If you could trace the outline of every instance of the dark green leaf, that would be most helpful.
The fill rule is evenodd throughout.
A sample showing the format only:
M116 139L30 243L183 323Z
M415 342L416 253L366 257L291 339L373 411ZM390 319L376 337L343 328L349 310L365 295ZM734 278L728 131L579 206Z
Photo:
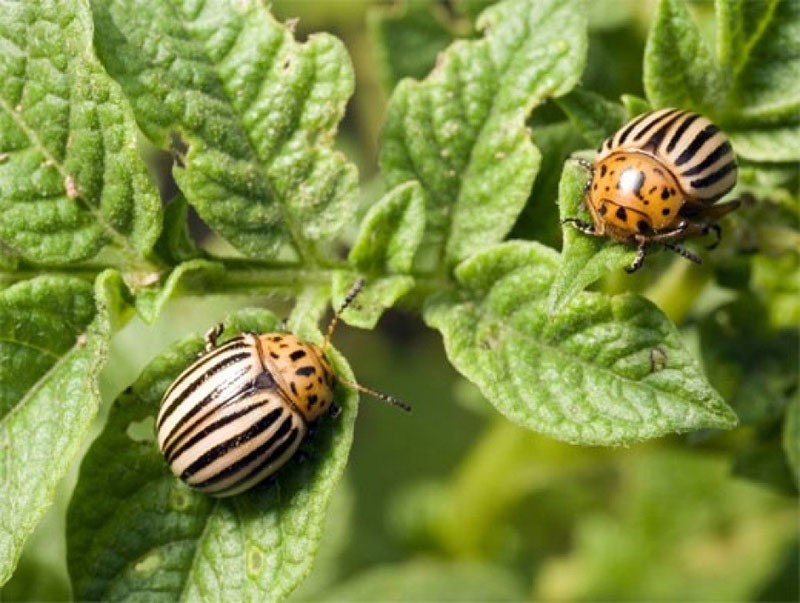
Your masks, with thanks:
M143 256L149 253L160 231L160 201L135 147L136 129L127 104L92 53L92 26L84 3L54 2L4 2L0 8L0 153L0 238L4 247L22 258L39 263L62 264L91 258L106 245L118 252L122 264L133 266L144 264Z
M295 43L291 30L273 19L262 3L215 0L204 2L154 0L145 4L130 0L93 1L98 55L131 100L140 125L151 138L164 146L170 133L177 130L188 146L183 168L175 168L176 181L204 220L242 252L260 259L277 255L309 255L333 239L348 220L357 181L356 168L330 146L353 86L352 67L342 43L328 34L317 34L303 44Z
M130 390L122 394L114 404L105 429L86 455L68 516L69 563L75 598L94 600L161 596L166 600L185 599L250 600L277 600L291 592L310 570L334 486L342 475L351 443L358 396L351 390L338 389L337 400L344 412L335 420L326 417L302 446L309 458L302 463L296 457L279 471L275 481L228 499L214 499L190 490L170 473L153 439L152 422L162 394L178 373L193 361L204 342L195 336L164 352L150 364ZM266 310L242 310L226 320L226 333L276 330L280 322ZM333 354L336 370L350 380L353 376L340 356Z
M556 314L548 314L548 292L560 267L557 253L534 243L510 242L481 252L455 269L459 289L432 296L425 310L425 322L442 332L448 357L457 370L477 385L498 410L515 423L565 441L586 444L620 444L704 427L729 428L736 424L735 415L706 380L700 368L684 346L675 328L656 306L637 296L625 295L608 298L597 294L581 293Z
M120 295L122 284L118 274L109 272L101 275L94 290L91 284L70 277L46 276L22 282L0 292L0 436L0 585L10 577L25 541L52 502L57 484L67 471L91 425L99 406L98 375L107 356L112 320L120 314L122 306Z
M507 0L486 10L477 24L486 34L482 40L454 43L443 54L432 74L422 82L403 81L395 90L390 101L380 158L382 171L390 187L417 179L425 190L428 242L439 250L438 257L450 265L502 239L508 233L526 201L539 165L540 155L530 140L525 121L532 108L549 97L563 95L575 85L585 61L586 23L580 2L553 0L534 2Z

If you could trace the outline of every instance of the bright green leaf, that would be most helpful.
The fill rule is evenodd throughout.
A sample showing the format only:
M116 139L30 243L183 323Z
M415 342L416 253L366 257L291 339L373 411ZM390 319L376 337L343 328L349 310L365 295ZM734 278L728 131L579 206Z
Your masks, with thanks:
M204 344L199 337L193 337L165 351L148 366L130 390L122 394L114 404L105 429L86 455L68 516L69 565L76 599L88 600L152 597L156 592L166 599L264 600L269 601L285 598L310 571L333 489L342 474L351 444L357 397L353 390L338 389L336 402L344 408L338 419L324 418L302 447L308 458L302 462L296 457L279 471L274 482L228 499L214 499L193 491L172 476L158 450L152 432L152 422L164 391L181 370L194 360ZM268 331L277 329L280 321L265 310L242 310L226 321L227 333L243 331ZM340 356L333 354L337 371L350 380L353 376Z
M562 236L557 201L560 175L565 161L574 153L586 147L586 142L573 125L565 120L537 126L531 133L532 140L542 154L541 165L528 201L523 211L518 218L509 238L518 239L536 240L544 244L554 247L560 246Z
M623 245L606 237L596 237L579 232L572 223L566 223L562 226L563 232L563 245L561 266L554 280L549 297L549 312L555 312L569 302L571 298L610 271L619 270L630 265L635 253L630 246ZM591 224L591 217L583 205L585 187L590 174L575 161L567 161L564 166L559 193L560 219L577 218Z
M734 129L728 129L727 133L737 153L753 161L776 162L795 162L800 161L800 122L784 126Z
M119 315L122 305L119 295L122 286L118 274L109 272L101 275L94 290L91 284L70 277L46 276L19 283L0 292L0 420L0 585L10 577L25 541L52 502L58 482L65 475L92 423L99 405L98 376L107 355L112 319Z
M155 0L148 2L93 0L97 51L107 70L117 79L133 104L139 124L154 141L165 145L170 133L176 130L188 146L183 166L175 169L176 180L205 222L245 254L262 259L281 253L307 255L333 239L348 220L357 182L356 168L330 146L354 84L351 63L341 42L328 34L313 34L304 45L295 43L291 29L275 21L261 2L218 0L203 2Z
M475 561L439 561L431 559L420 559L402 564L380 566L359 575L328 591L320 600L329 602L422 601L519 601L526 599L525 590L518 580L503 568Z
M404 275L390 275L367 281L357 298L344 313L343 318L350 325L366 329L372 329L386 309L392 307L397 300L413 288L415 281L412 276ZM347 271L334 272L332 287L332 298L336 306L340 305L359 277L357 274Z
M666 107L670 106L696 110L707 115L714 115L724 106L725 94L723 78L706 42L692 20L683 0L660 0L655 20L646 46L644 83L648 98L655 107Z
M362 221L359 234L349 254L349 261L360 270L366 273L406 273L411 271L415 254L422 239L425 223L425 204L423 192L417 182L411 181L394 188L372 206Z
M160 231L160 201L135 148L136 128L125 100L92 54L92 22L83 3L46 1L5 3L0 4L0 166L0 237L4 246L25 259L46 264L63 264L93 257L106 245L111 246L128 266L143 264Z
M581 293L557 313L548 315L548 292L560 267L557 253L535 243L509 242L481 252L455 269L459 289L432 296L425 309L425 321L442 333L448 357L458 371L475 383L500 412L515 423L565 441L586 444L621 444L704 427L729 428L736 424L735 415L706 380L698 364L683 345L678 332L658 308L642 298L628 294L609 298L597 294Z
M575 85L584 65L586 46L586 22L580 1L546 0L535 2L508 0L486 10L477 23L486 34L482 40L457 42L444 51L434 71L422 82L404 80L395 90L389 104L380 159L382 171L390 187L417 179L425 190L428 243L439 249L439 258L451 265L502 239L510 230L527 199L541 158L532 144L525 124L529 111L549 97L564 95Z

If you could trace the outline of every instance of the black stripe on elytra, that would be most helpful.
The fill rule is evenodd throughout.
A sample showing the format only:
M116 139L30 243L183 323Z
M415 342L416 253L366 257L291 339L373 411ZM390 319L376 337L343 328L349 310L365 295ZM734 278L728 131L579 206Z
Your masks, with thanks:
M698 175L703 171L711 166L722 158L731 152L731 144L726 140L713 151L709 153L703 161L694 167L682 172L681 175L685 177Z
M163 399L166 399L180 384L184 382L185 378L213 362L217 359L219 355L235 350L250 347L243 336L237 336L219 347L201 356L188 368L180 374L164 394Z
M631 133L633 129L639 125L649 114L643 114L631 121L629 125L620 133L619 137L616 142L616 146L623 144Z
M228 478L235 475L266 453L270 453L266 458L237 478L233 484L229 485L226 489L232 489L257 471L280 457L299 435L298 427L292 428L292 417L290 413L276 431L268 440L247 454L199 484L194 485L198 488L207 488ZM271 451L272 447L276 449Z
M674 109L667 112L655 119L649 122L642 130L637 133L636 137L639 139L643 138L651 129L662 123L664 119L673 114L673 113L678 110Z
M287 416L268 442L273 440L279 433L285 433L291 428L292 414L280 406L241 432L229 438L210 448L187 467L181 474L181 479L186 480L239 446L257 437L272 426L283 415ZM220 479L220 475L229 471L236 463L232 463L208 479L203 484L216 482ZM196 487L203 487L199 483Z
M666 148L666 153L671 153L674 148L694 121L696 121L700 116L696 114L685 113L686 119L677 129L670 140Z
M736 168L735 162L731 161L713 173L706 177L698 180L691 181L690 184L693 188L700 189L709 187L715 184L729 173Z
M689 161L693 158L706 141L712 137L719 131L718 127L713 124L709 124L701 131L683 151L675 161L675 166L680 166Z
M682 112L676 109L676 110L664 115L662 119L666 119L666 123L663 123L653 134L643 146L643 148L649 147L655 149L660 145L666 135L667 132L681 116Z
M207 367L202 370L198 367L185 375L181 382L194 376L191 384L172 400L169 405L160 416L156 427L159 428L164 422L189 396L203 385L209 378L222 371L238 363L251 358L251 352L246 352L234 354L225 358L219 359L217 354L214 355L218 361L215 365ZM249 370L249 364L246 370L241 373L244 374ZM212 394L217 391L215 389Z
M169 464L190 448L205 438L210 437L214 431L221 428L263 406L263 402L257 402L243 407L213 422L186 440L187 435L193 432L200 423L207 418L207 415L199 420L193 425L187 427L182 435L174 440L170 445L165 448L162 452ZM280 411L280 407L276 410Z
M299 431L296 427L290 433L275 449L269 457L238 478L235 482L223 490L214 492L215 495L223 495L236 489L244 482L252 478L253 475L261 471L264 467L277 460L293 445L299 436ZM280 465L261 477L262 481L280 468ZM203 484L202 488L209 487Z

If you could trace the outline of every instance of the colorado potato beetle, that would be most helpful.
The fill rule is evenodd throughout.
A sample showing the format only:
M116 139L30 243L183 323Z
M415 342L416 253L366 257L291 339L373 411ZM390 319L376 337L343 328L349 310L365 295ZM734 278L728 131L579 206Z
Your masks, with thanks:
M245 491L274 474L294 455L309 432L309 426L334 408L334 388L337 381L406 410L411 410L405 402L338 377L324 354L341 314L360 291L364 281L357 281L332 319L322 345L306 342L289 333L243 333L218 345L217 338L222 334L222 324L206 332L206 348L202 355L178 376L163 396L156 422L158 445L173 473L193 488L217 497L229 496Z
M632 272L642 267L649 244L661 244L700 265L700 258L677 243L685 238L715 233L716 240L708 248L716 247L721 237L721 230L716 220L738 207L740 202L735 200L720 204L714 203L734 187L737 177L736 159L729 140L712 122L698 114L678 109L668 108L645 113L632 120L603 142L593 163L583 164L592 172L585 191L584 201L593 223L574 218L565 219L584 233L596 236L607 236L621 242L637 246L637 255L627 271Z

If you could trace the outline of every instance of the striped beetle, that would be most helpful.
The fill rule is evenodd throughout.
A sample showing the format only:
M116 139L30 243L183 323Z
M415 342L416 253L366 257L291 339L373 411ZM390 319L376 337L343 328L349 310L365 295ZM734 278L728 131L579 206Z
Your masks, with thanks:
M324 354L341 314L364 286L360 279L350 291L329 325L325 338L321 346L304 341L289 333L243 333L218 345L217 338L223 333L221 324L206 333L205 352L175 380L163 396L156 423L158 445L173 473L192 487L213 496L230 496L247 490L275 473L295 454L312 424L324 414L333 410L334 388L337 381L408 411L410 407L405 402L338 377Z
M659 243L700 265L701 259L677 243L687 237L702 236L713 230L716 239L709 249L717 245L721 237L721 230L716 220L740 206L736 200L720 204L713 204L734 187L737 177L736 159L727 137L709 120L697 114L673 108L668 108L642 114L626 124L603 142L593 163L580 162L592 172L585 193L585 202L593 223L574 218L564 219L586 234L610 237L619 241L637 246L637 255L627 271L632 273L643 265L648 244Z

